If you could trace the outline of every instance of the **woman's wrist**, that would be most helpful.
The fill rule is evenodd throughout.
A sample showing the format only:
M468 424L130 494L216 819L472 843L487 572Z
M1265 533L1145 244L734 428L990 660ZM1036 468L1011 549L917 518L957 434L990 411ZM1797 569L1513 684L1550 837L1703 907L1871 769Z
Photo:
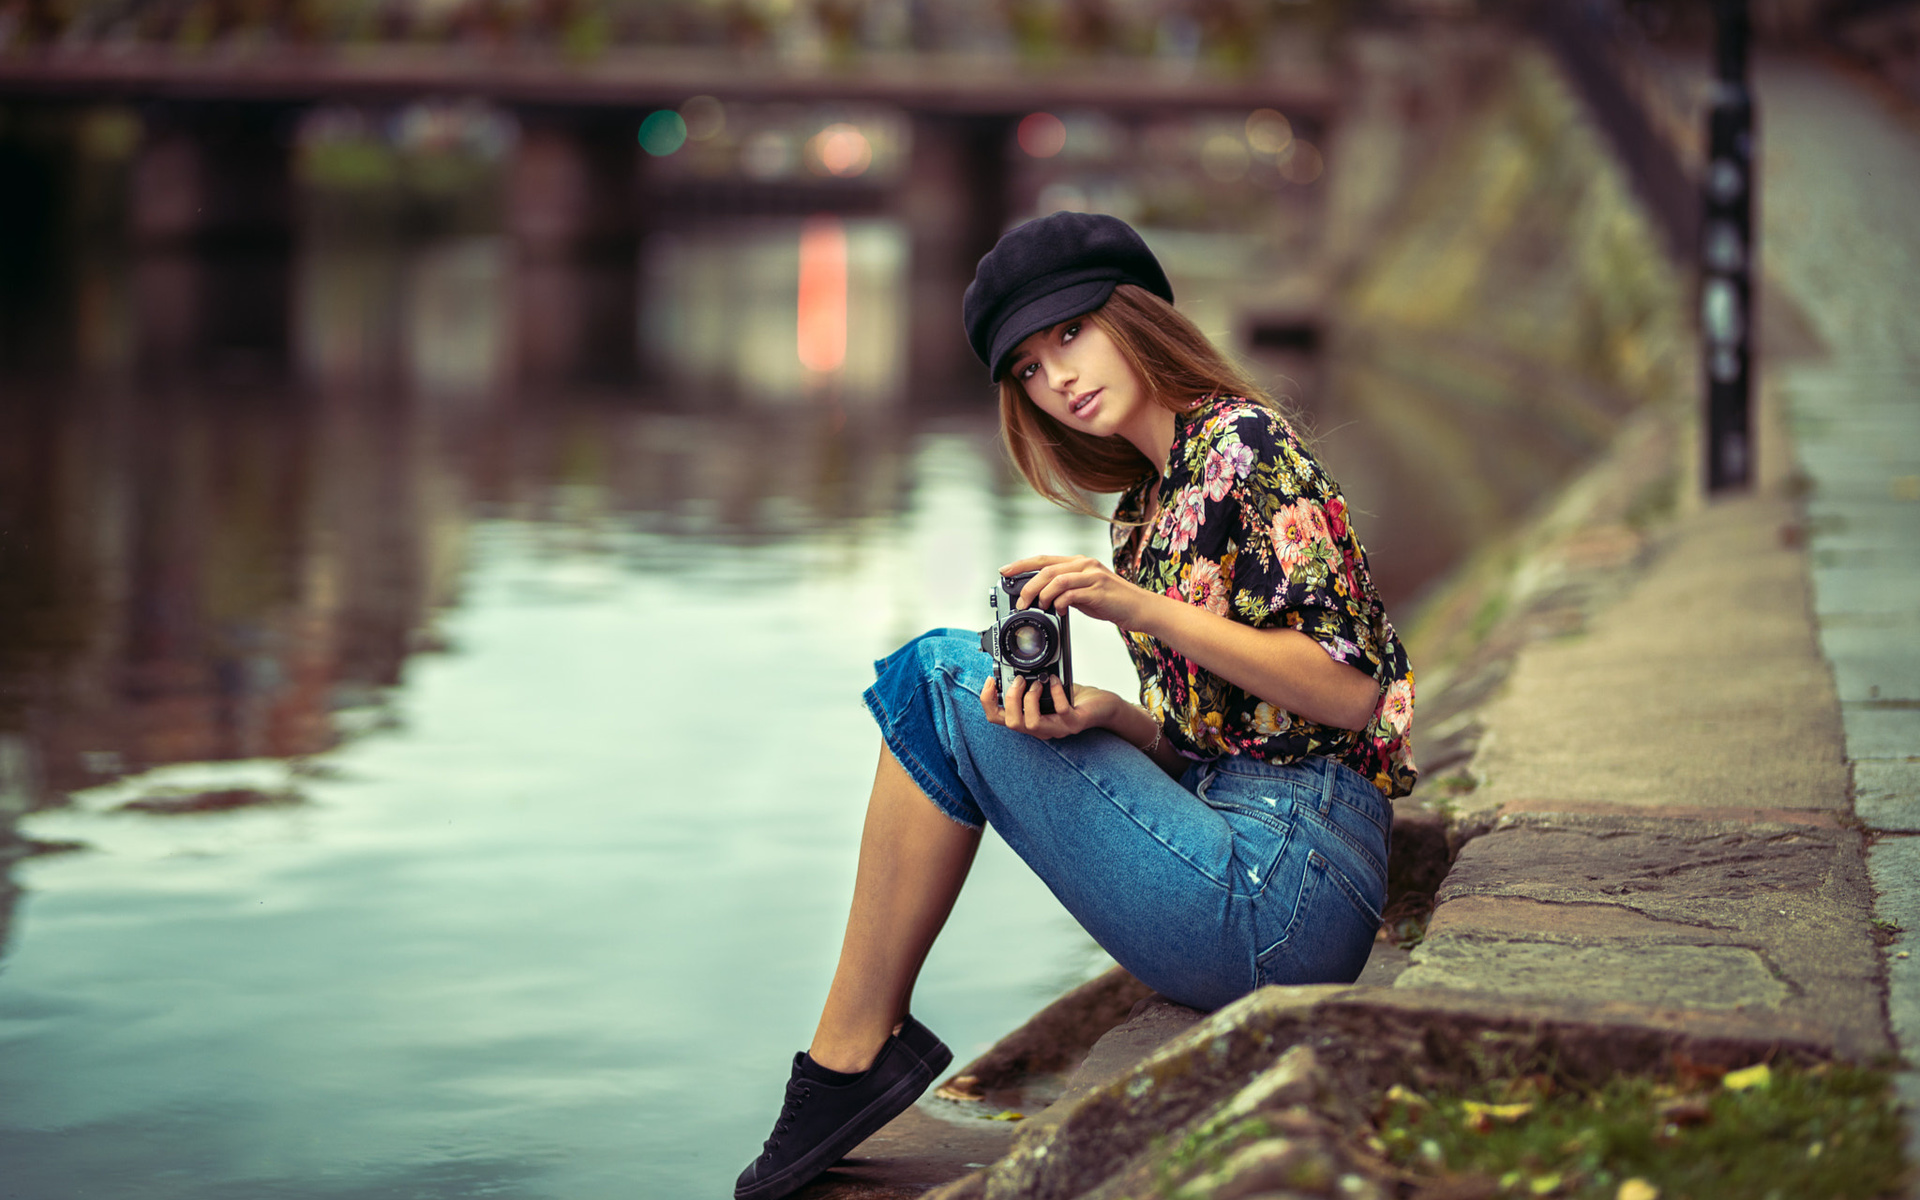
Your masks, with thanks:
M1122 626L1125 631L1139 633L1162 640L1166 624L1167 605L1185 606L1184 602L1172 597L1139 588L1140 598L1137 608L1131 619Z
M1113 694L1114 711L1101 723L1105 728L1147 753L1152 754L1162 740L1160 726L1148 711Z

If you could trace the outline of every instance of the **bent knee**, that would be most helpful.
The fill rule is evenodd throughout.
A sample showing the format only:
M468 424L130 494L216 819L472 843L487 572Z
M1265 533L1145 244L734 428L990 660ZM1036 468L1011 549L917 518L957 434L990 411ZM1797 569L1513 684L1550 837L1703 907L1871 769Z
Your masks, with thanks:
M903 655L910 650L921 675L929 680L943 676L956 679L976 692L984 681L989 660L980 645L980 635L977 631L949 628L935 628L909 641L899 653Z

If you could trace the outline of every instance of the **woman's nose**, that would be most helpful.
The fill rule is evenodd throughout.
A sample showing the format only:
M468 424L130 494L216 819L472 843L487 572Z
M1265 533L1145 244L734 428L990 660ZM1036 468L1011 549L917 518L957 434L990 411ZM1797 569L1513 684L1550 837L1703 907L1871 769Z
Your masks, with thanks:
M1075 378L1077 374L1068 361L1051 356L1044 367L1049 387L1056 391L1063 391Z

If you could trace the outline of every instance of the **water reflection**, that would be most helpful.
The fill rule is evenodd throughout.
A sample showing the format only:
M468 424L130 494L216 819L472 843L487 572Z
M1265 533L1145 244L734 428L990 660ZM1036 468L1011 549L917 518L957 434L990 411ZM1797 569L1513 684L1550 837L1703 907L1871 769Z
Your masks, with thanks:
M978 624L982 579L1025 550L1099 551L1103 532L1010 488L982 412L940 418L879 403L899 369L865 325L900 285L896 234L854 222L844 236L847 362L837 393L798 365L715 382L697 345L652 343L673 368L644 390L565 385L528 368L525 274L508 246L482 237L412 249L310 243L293 257L288 361L279 378L234 368L10 380L0 414L0 796L0 1149L11 1193L26 1197L491 1194L570 1197L716 1194L765 1131L783 1060L807 1033L803 997L824 994L877 742L857 699L874 657L928 624ZM1102 963L1097 951L1012 856L991 845L926 979L922 1012L964 1052L985 1043ZM641 273L694 327L731 320L795 353L799 222L731 239L685 233ZM129 810L129 802L210 794L273 797L280 803L179 817ZM758 283L702 301L689 286L732 258ZM1088 649L1087 675L1123 685L1129 671L1118 640Z
M190 761L92 790L25 823L32 837L90 846L16 868L29 894L0 989L0 1122L11 1183L24 1195L217 1193L250 1182L289 1194L330 1194L329 1173L367 1194L395 1194L382 1179L487 1153L505 1162L511 1195L709 1194L764 1131L753 1101L779 1090L764 1077L804 1034L792 998L823 988L875 742L855 699L870 660L911 627L972 621L979 576L1028 545L1093 549L1085 526L994 494L979 424L863 442L796 422L711 420L583 405L459 439L409 411L214 403L171 406L158 451L115 462L76 458L76 480L133 476L131 484L43 526L85 615L32 673L47 689L25 713L49 785L75 788L94 769ZM987 859L978 898L929 974L927 1008L968 1045L988 1039L1095 962L1081 937L1017 865ZM171 820L120 811L137 794L241 785L302 796L296 806ZM95 417L94 444L130 446L142 439ZM423 629L450 652L404 659ZM224 770L196 762L254 755Z
M786 405L816 401L870 411L898 400L905 386L905 235L896 221L823 217L807 221L768 219L698 225L657 235L647 248L642 285L644 359L660 373L649 385L666 393L699 396L703 407L722 396L757 405Z

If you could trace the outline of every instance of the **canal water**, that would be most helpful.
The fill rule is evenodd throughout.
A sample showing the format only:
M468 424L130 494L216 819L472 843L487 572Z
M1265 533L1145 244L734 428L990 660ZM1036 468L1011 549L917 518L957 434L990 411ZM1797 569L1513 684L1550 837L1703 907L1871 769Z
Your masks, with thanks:
M0 399L0 986L0 1192L10 1199L720 1196L771 1126L791 1052L805 1044L834 963L878 741L859 699L875 658L928 626L979 627L994 568L1027 552L1104 554L1104 526L1048 507L1017 482L995 445L988 406L920 404L902 316L904 238L885 220L694 227L648 244L629 327L643 371L625 379L583 369L597 283L578 268L527 266L495 238L399 245L304 244L285 265L285 344L249 349L244 332L153 340L181 309L262 286L195 261L79 264L65 365L14 373ZM1108 961L1026 869L992 837L921 981L915 1009L965 1059ZM1133 679L1117 635L1077 637L1079 677L1131 693ZM1421 542L1418 514L1381 524L1383 541ZM1365 421L1329 443L1364 467ZM807 276L824 263L828 310L809 312Z

